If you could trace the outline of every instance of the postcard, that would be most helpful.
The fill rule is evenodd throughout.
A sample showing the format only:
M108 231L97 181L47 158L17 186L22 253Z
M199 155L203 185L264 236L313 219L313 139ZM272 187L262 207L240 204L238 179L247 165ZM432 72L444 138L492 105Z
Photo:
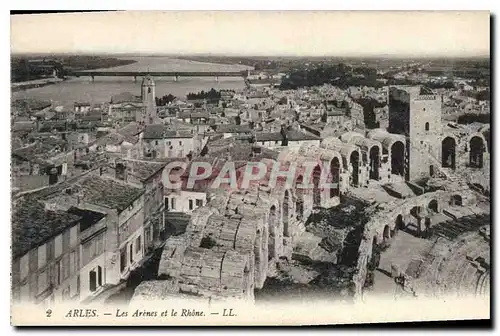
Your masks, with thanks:
M490 320L491 262L490 12L484 11L352 11L127 11L109 12L11 15L11 323L16 326L69 326L318 325L475 319Z

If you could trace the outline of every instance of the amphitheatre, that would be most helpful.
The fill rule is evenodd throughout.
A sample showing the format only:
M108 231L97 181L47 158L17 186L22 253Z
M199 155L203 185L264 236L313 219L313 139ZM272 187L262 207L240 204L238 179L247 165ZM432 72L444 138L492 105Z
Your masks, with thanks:
M407 117L410 133L399 132L393 127L356 132L352 131L323 139L320 146L304 145L297 148L282 148L275 159L262 159L268 168L267 174L244 190L212 189L207 197L208 203L194 211L184 232L167 239L159 264L157 280L143 281L136 289L132 301L183 298L207 300L240 300L255 302L277 294L269 290L269 284L275 283L285 295L297 288L354 301L384 294L392 296L489 295L490 269L490 233L489 127L473 125L469 127L441 123L440 109L434 106L438 97L420 94L412 88L409 92ZM317 162L311 174L299 169L295 172L293 185L279 184L270 187L269 182L275 160L283 165ZM413 111L426 105L434 129L429 130L429 122ZM324 189L318 180L326 174L332 187ZM309 180L313 188L301 189L295 186Z

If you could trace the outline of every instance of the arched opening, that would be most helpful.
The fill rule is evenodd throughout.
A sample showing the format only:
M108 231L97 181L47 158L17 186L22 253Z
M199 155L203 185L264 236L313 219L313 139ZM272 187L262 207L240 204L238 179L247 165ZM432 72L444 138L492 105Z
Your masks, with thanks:
M472 167L478 168L482 168L483 166L483 154L485 150L484 142L483 141L480 137L476 136L474 136L470 141L470 146L469 165Z
M320 184L321 172L321 168L318 164L314 169L312 174L313 184L313 203L314 207L320 207L321 205L321 199Z
M335 186L330 189L330 197L335 197L340 195L340 188L339 184L340 180L340 162L338 158L334 157L331 162L330 165L330 170L332 178L332 182Z
M405 225L403 219L403 217L400 213L396 218L395 223L395 231L396 231L404 229Z
M438 204L437 200L431 200L428 205L428 209L433 212L436 213L438 212Z
M370 150L369 154L370 160L370 179L378 180L379 178L380 155L380 150L378 146L373 146Z
M350 163L352 168L351 179L351 184L354 186L358 186L359 182L359 155L358 151L353 151L351 154L350 159Z
M270 260L276 256L275 251L275 238L277 221L276 220L277 216L276 211L276 206L272 205L270 209L268 222L269 228L268 249L268 259Z
M397 175L404 176L404 150L405 152L404 144L400 141L396 141L391 147L391 173Z
M455 169L455 162L456 144L455 139L451 137L446 137L442 142L442 167L445 168L450 168Z
M383 232L383 240L385 244L389 244L391 236L390 235L390 229L389 225L385 225Z
M302 220L304 216L304 207L303 192L302 188L295 188L296 196L296 207L297 219ZM296 180L296 185L299 185L303 183L303 175L299 175Z
M425 125L425 131L429 131L430 127L430 126L429 122L426 122Z
M462 198L460 195L454 195L451 197L450 204L453 206L461 206L463 205Z
M289 206L290 198L289 191L285 190L284 198L283 203L283 215L282 213L283 219L282 217L283 223L283 233L284 237L289 237Z

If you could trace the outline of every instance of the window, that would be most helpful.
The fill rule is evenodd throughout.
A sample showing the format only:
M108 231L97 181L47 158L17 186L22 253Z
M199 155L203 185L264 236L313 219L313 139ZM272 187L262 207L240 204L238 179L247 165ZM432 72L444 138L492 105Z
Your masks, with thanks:
M38 275L38 293L36 294L40 294L44 292L48 287L48 272L49 271L45 270Z
M97 273L93 270L89 272L89 288L91 292L92 292L96 291L97 287Z
M158 141L156 139L155 144L156 145L158 145Z
M429 122L426 122L425 125L425 130L428 131L429 131L430 126Z
M165 204L165 210L167 210L168 212L169 208L169 199L170 198L166 197L164 202Z
M121 249L120 254L120 271L123 272L125 270L126 266L126 249L125 247Z
M103 267L99 266L97 268L97 275L98 285L101 286L102 286L103 283L102 278L102 268Z
M175 210L176 209L175 202L175 198L172 198L171 201L171 206L172 210Z
M196 206L199 207L203 206L203 200L201 199L196 199Z
M189 199L189 210L193 210L193 200Z
M133 243L129 245L129 261L131 265L133 262Z
M97 290L97 288L102 286L102 270L101 266L97 266L99 267L95 268L89 272L89 288L91 292L93 292Z
M182 141L179 141L179 145L182 146Z
M141 236L139 236L138 238L137 236L136 243L136 247L135 252L136 254L140 252L141 250Z
M147 227L145 230L145 244L147 245L151 240L151 227Z
M151 93L151 88L148 88L148 93Z
M55 263L55 279L56 285L60 285L62 281L62 265L61 260L60 260Z

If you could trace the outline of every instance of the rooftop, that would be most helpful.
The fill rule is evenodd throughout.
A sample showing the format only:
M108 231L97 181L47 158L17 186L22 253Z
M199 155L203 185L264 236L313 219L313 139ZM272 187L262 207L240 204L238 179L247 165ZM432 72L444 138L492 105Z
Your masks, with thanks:
M81 191L83 195L83 200L86 202L111 209L115 209L121 212L129 206L144 193L144 189L134 187L111 180L95 176L90 177L86 177L79 183L81 187Z
M166 166L167 162L152 162L148 161L130 160L123 160L126 164L128 172L138 178L142 181L145 181L152 177Z
M51 211L45 210L45 205L33 198L28 197L14 204L13 208L12 223L12 255L14 259L21 257L31 250L43 244L53 237L59 234L65 230L77 224L81 218L80 216L62 211Z
M106 216L106 214L89 210L80 209L75 207L70 207L67 212L70 214L81 217L80 224L80 232L82 232L91 227L95 224L99 222L100 220Z

